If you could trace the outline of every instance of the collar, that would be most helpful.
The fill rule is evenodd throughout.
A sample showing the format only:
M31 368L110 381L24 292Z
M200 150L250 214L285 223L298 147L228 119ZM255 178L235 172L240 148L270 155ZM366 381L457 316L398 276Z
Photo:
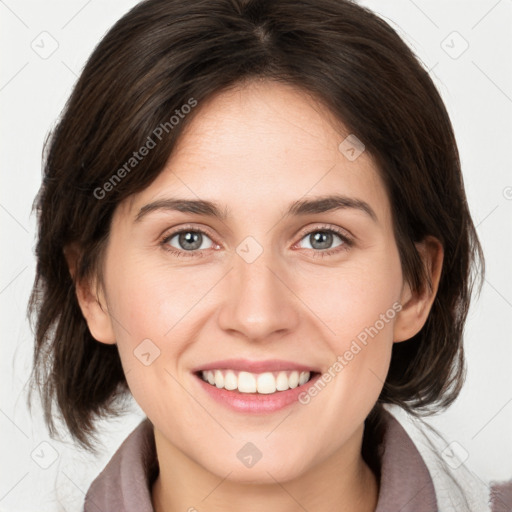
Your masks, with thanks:
M151 501L151 486L158 473L158 465L152 423L146 417L124 441L104 469L91 484L85 498L83 512L154 512ZM388 512L392 511L409 512L438 512L436 496L432 479L420 454L410 437L398 421L387 411L383 409L384 436L380 450L381 475L378 502L375 512Z

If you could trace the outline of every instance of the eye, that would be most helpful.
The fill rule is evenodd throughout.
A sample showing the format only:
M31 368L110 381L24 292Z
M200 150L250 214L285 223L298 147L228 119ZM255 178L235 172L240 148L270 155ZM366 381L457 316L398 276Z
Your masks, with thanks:
M185 228L167 235L165 237L161 242L165 249L180 256L194 256L203 255L202 250L211 249L214 244L210 237L203 231L198 229L197 229Z
M305 234L301 240L302 242L304 240L308 245L301 247L304 248L314 250L314 256L324 256L346 250L352 246L352 241L345 234L338 230L333 228L318 228Z
M179 257L201 257L207 254L207 250L217 247L216 244L208 234L202 229L186 227L166 235L160 242L164 249ZM322 257L348 250L353 244L352 240L342 231L331 227L319 227L316 229L308 232L300 239L306 241L309 247L300 247L313 251L313 257Z

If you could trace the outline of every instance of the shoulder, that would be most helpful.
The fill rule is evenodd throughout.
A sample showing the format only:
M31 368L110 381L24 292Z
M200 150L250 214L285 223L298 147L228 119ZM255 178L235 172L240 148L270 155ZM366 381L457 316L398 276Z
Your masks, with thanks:
M409 447L411 443L427 469L433 485L439 512L449 511L464 512L491 512L489 486L466 466L465 459L457 450L457 443L448 443L437 430L421 419L412 417L400 408L395 406L387 406L388 412L393 418L394 429L399 431L396 422L407 435Z
M95 512L99 509L103 512L118 511L122 510L126 512L153 512L151 501L151 484L158 472L158 466L155 448L153 426L146 417L124 441L112 457L104 469L91 484L87 492L84 503L84 512Z
M376 512L385 512L391 510L399 510L403 512L438 512L435 490L432 479L427 467L414 443L405 430L393 415L384 409L381 412L383 432L383 438L378 448L380 463L380 483L378 502Z
M490 495L491 501L492 512L510 512L512 509L512 480L506 482L491 482L491 493Z
M492 512L508 511L512 497L512 483L495 485L489 495L488 487L461 464L454 469L449 467L442 455L448 445L439 435L427 435L425 426L421 427L399 409L387 408L382 410L381 421L382 437L377 448L380 474L379 496L376 512L388 512L395 509L404 512L443 512L447 511L468 512L491 512L490 504L492 500ZM102 511L153 512L151 500L151 485L159 472L152 425L146 417L124 441L104 469L91 484L85 498L84 512Z

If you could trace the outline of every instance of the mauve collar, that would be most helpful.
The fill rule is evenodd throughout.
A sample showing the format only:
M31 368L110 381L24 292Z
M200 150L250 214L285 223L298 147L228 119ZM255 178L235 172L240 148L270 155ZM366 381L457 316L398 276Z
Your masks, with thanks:
M147 417L137 427L123 442L103 470L91 484L85 498L84 505L84 512L154 512L151 500L151 485L158 473L158 464L155 445L153 426Z
M381 472L379 496L375 512L438 512L438 507L434 485L427 467L415 445L401 424L388 411L384 410L382 412L386 430L384 436L381 460Z

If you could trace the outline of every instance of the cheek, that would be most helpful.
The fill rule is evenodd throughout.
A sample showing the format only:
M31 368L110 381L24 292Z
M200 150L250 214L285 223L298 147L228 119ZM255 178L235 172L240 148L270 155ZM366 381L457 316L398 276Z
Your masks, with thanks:
M387 275L368 272L364 279L359 278L352 281L347 278L342 284L327 288L322 302L317 296L316 308L312 307L319 317L325 318L330 330L324 330L323 341L327 346L330 357L319 379L298 398L308 411L304 425L305 429L316 429L320 437L334 440L329 446L322 445L319 451L319 456L325 455L346 440L344 436L365 420L380 395L389 367L393 342L393 327L401 307L398 301L400 288L391 273ZM321 427L317 425L316 418L323 418Z
M379 395L388 371L393 343L394 324L401 309L400 298L402 286L402 275L398 253L390 246L387 251L338 270L330 275L317 276L313 287L311 282L301 290L303 299L322 322L322 334L320 340L326 344L331 357L324 374L326 387L331 387L331 392L323 393L325 397L317 402L333 400L332 408L342 415L346 413L333 405L340 400L353 410L360 410L363 418ZM321 389L313 390L313 394L320 393ZM305 396L305 401L309 400L312 396Z
M168 394L166 401L176 401L182 394L172 375L181 378L179 364L182 355L197 337L196 330L200 322L201 313L207 302L204 298L208 291L219 278L209 270L200 271L190 268L171 268L157 264L150 265L136 258L126 258L122 261L113 257L111 260L120 263L109 267L109 308L113 322L119 352L124 371L131 393L142 408L149 413L156 408L162 407L157 398L158 390L167 390Z
M366 254L336 268L317 270L314 274L298 270L294 289L308 307L326 327L325 332L331 346L339 354L348 349L351 341L358 337L364 343L365 337L373 339L392 340L392 330L402 289L402 273L398 253L394 247L387 247L387 249Z
M129 343L136 344L144 339L153 337L157 340L166 340L171 337L175 328L180 327L194 316L189 314L205 294L210 286L210 279L206 273L190 268L169 268L162 264L148 265L147 261L139 261L134 258L125 260L120 266L111 273L110 287L113 291L111 298L113 307L113 312L117 320L115 328L121 337L130 339Z

